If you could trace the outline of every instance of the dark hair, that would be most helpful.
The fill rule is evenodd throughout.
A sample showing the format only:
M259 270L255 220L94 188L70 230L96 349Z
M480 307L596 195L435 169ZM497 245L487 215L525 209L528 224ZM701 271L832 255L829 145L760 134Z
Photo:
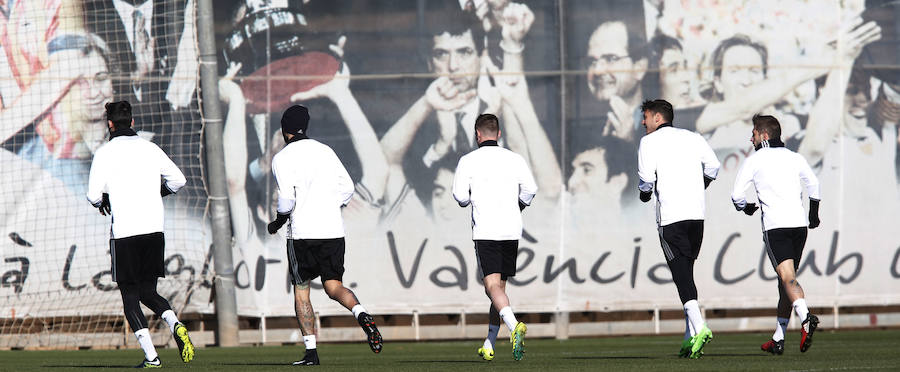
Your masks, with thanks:
M475 123L475 130L485 135L498 134L500 129L498 117L492 114L486 113L478 116Z
M132 121L132 108L128 101L109 102L105 106L107 120L113 122L115 129L119 129L130 128Z
M760 133L767 133L770 139L781 139L781 129L779 121L773 116L769 115L763 115L757 114L753 116L752 121L754 129L755 130Z
M648 68L645 76L642 81L642 88L645 96L661 96L662 89L661 76L661 71L664 67L660 65L660 60L666 50L674 50L683 51L683 47L677 39L661 33L656 33L648 44L647 51L649 55L648 62Z
M461 36L470 30L477 53L480 55L484 47L484 43L485 33L480 20L472 11L465 11L459 8L454 1L452 5L444 5L426 10L423 33L421 39L420 48L423 56L429 57L425 59L430 61L431 51L434 46L433 42L433 38L448 32L452 36Z
M649 66L652 69L656 69L660 68L659 61L666 50L674 49L676 50L683 51L683 47L677 39L661 33L657 33L650 41L648 50L650 55Z
M763 74L765 77L767 73L767 61L768 55L767 48L762 44L754 41L747 36L742 34L738 34L722 41L715 49L712 55L712 60L714 71L714 77L721 77L722 65L725 52L732 47L741 46L746 46L754 49L761 55Z
M637 158L634 154L636 150L635 145L618 137L612 136L604 136L588 145L579 146L576 150L576 158L580 154L595 150L602 150L602 154L607 170L606 182L618 175L623 174L627 177L627 185L636 185L638 181L634 171L637 167ZM626 187L623 191L620 200L623 207L636 198L636 187ZM567 179L571 176L572 169L568 174Z
M674 116L674 111L671 103L661 99L657 99L655 100L647 100L642 103L641 108L641 112L647 112L658 113L662 115L663 119L667 122L672 123Z

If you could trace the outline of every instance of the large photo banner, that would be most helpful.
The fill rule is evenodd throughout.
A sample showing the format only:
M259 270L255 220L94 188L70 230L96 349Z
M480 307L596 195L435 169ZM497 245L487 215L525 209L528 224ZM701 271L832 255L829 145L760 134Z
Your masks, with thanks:
M539 188L535 201L523 211L524 230L517 261L518 273L508 283L514 308L527 312L638 310L681 307L659 241L654 203L638 200L637 146L644 133L640 108L642 100L663 98L675 106L674 126L699 132L711 146L723 167L707 191L704 241L694 272L701 302L707 307L775 307L777 278L764 250L760 217L736 212L730 198L738 169L753 152L750 118L758 112L779 118L785 145L805 157L822 183L822 225L810 231L799 275L812 307L900 303L900 191L898 187L900 100L898 3L887 1L645 1L373 0L216 0L215 25L220 80L217 89L225 115L224 142L239 313L248 316L293 316L294 308L283 233L267 234L278 198L270 163L284 144L279 126L282 112L295 103L310 108L309 136L333 148L355 182L355 195L343 212L347 241L344 282L373 313L489 311L471 236L471 212L452 200L451 187L459 157L475 149L474 119L481 113L497 114L501 127L500 145L525 157ZM167 272L165 295L177 299L186 311L211 312L209 245L198 102L195 2L139 0L49 1L0 0L0 90L3 139L0 166L3 228L0 317L115 313L120 306L108 274L108 222L83 199L92 150L106 139L101 104L122 98L138 104L136 130L164 149L188 175L188 188L166 201ZM345 314L314 282L313 297L320 315ZM97 304L95 310L78 309L77 303Z

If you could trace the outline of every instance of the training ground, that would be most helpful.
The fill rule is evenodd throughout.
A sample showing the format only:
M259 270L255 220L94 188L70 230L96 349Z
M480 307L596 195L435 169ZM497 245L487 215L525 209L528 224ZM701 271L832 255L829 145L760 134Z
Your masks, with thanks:
M526 357L520 362L512 361L508 340L498 340L495 361L484 362L475 354L482 341L424 342L386 342L382 354L372 354L365 343L319 343L319 355L323 364L314 370L407 371L459 371L482 370L549 371L585 370L608 371L636 370L641 371L845 371L900 370L900 330L832 331L824 330L816 333L813 346L807 353L799 353L799 332L793 330L788 333L785 355L775 356L760 351L759 345L769 338L771 333L716 334L700 360L679 359L676 355L680 345L681 336L653 336L588 338L564 340L534 339L526 341ZM183 365L174 348L158 349L164 368L197 371L243 371L295 370L290 363L301 358L304 348L300 345L231 348L199 348L193 362ZM117 350L47 351L0 351L0 371L106 371L134 366L143 358L140 349Z

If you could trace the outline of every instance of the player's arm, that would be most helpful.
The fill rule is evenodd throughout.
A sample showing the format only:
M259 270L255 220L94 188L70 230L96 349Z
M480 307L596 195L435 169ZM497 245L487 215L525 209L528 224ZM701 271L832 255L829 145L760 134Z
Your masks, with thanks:
M103 192L106 188L106 172L102 156L95 156L90 169L89 173L88 190L86 196L88 201L99 210L100 214L104 216L110 214L111 210L108 193Z
M161 163L160 173L164 181L162 183L160 191L162 197L175 193L183 187L186 183L186 179L183 173L165 153L160 149L158 149Z
M639 146L638 153L638 164L639 182L638 186L640 193L640 200L643 202L648 202L651 198L652 193L656 179L656 164L651 152L643 139L642 139Z
M528 167L524 159L521 159L519 182L519 194L518 199L520 210L523 210L525 207L530 206L536 194L538 187L532 173Z
M276 212L276 219L267 225L267 231L271 234L275 234L288 220L296 204L296 197L294 191L294 185L293 181L289 179L288 175L279 171L279 157L276 155L272 162L272 169L278 192L278 202Z
M809 228L813 229L819 226L820 222L819 215L819 206L821 198L819 181L812 169L803 157L798 155L798 161L800 164L800 177L805 186L809 200Z
M699 135L696 136L698 143L698 147L701 152L701 161L703 166L704 180L704 187L708 188L712 181L716 179L721 165L712 149L703 137Z
M336 171L336 185L340 206L346 206L350 201L354 193L354 184L347 171L335 153L331 151L333 166Z
M461 159L456 169L452 186L452 194L454 198L461 207L465 207L469 205L470 201L470 180L467 174L465 159Z
M735 180L731 197L733 203L737 211L742 211L749 216L749 215L753 215L758 208L755 203L748 203L746 199L746 191L752 182L752 178L755 172L752 157L747 159L741 167Z

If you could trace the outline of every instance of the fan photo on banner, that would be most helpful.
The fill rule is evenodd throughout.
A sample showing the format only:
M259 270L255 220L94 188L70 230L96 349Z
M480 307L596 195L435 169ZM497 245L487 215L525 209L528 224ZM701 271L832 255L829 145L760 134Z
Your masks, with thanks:
M875 0L819 1L787 0L711 2L696 0L595 1L477 0L403 1L371 0L216 0L214 17L225 162L239 316L293 316L295 312L284 231L269 235L266 225L276 218L279 194L271 163L286 142L281 132L282 113L295 104L309 108L308 136L332 148L353 180L354 194L342 211L346 241L344 282L373 313L484 313L489 304L473 242L473 214L451 196L459 158L479 148L474 122L482 113L497 115L500 127L499 145L525 158L539 191L522 214L524 228L516 259L516 275L508 278L510 303L519 312L680 309L660 242L655 203L640 202L638 148L646 133L641 105L645 100L664 99L674 106L672 126L700 134L722 165L706 192L703 248L693 270L700 297L707 308L772 308L777 279L760 234L760 217L736 212L730 196L739 171L754 152L753 115L772 115L780 121L783 146L803 156L821 183L821 226L810 231L798 270L811 306L884 304L900 302L900 234L893 233L900 211L900 82L896 3ZM166 201L166 279L160 281L160 293L186 312L211 313L210 232L202 145L195 0L0 0L0 127L3 133L0 154L0 225L3 229L0 317L54 317L76 312L56 299L93 303L90 314L117 314L119 303L109 271L109 221L84 201L93 152L109 138L103 105L125 99L133 104L136 134L160 146L186 174L187 186ZM345 314L315 279L310 286L320 315ZM761 203L751 189L747 203Z

